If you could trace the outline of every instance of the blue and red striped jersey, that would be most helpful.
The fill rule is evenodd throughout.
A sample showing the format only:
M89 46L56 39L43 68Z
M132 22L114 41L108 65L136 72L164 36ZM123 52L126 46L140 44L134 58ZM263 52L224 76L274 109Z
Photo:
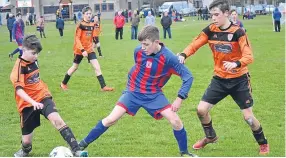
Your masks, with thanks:
M16 20L13 25L12 31L12 35L13 39L23 39L24 37L24 30L25 26L23 20L20 19L19 21Z
M153 94L157 93L162 92L161 88L165 85L170 78L172 74L176 74L176 75L180 76L183 83L178 93L178 96L183 99L187 98L193 81L193 77L191 73L186 66L180 63L176 55L173 54L170 50L160 43L162 49L157 53L153 55L148 55L143 51L141 45L134 49L134 53L135 65L131 69L128 74L127 91L140 93L143 94Z

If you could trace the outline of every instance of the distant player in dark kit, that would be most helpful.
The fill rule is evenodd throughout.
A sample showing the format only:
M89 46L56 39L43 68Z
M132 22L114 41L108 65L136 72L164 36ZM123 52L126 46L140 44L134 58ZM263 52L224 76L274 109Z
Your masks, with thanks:
M98 60L94 51L93 43L93 39L95 32L95 23L90 22L91 18L92 9L89 7L84 7L82 11L83 15L83 20L77 24L75 35L74 45L73 50L74 48L74 59L72 67L70 67L65 76L63 81L62 81L60 86L63 90L67 90L68 89L67 84L72 74L77 70L79 65L84 57L87 57L88 60L91 64L94 69L102 91L113 91L114 89L110 87L106 86L105 81L102 74Z
M121 96L113 110L107 117L100 121L80 143L81 150L85 148L103 134L108 128L116 123L125 113L134 116L140 108L144 108L150 115L156 119L160 119L164 117L169 121L173 129L174 135L179 146L180 154L183 156L196 156L188 152L187 143L187 134L181 120L177 114L183 100L187 98L190 89L192 85L193 79L191 72L182 64L178 60L177 58L169 49L159 42L159 31L157 27L151 25L144 27L138 36L138 39L142 45L135 48L134 53L135 65L133 66L128 74L128 80L126 89ZM181 77L182 85L174 102L171 105L163 93L161 89L167 82L173 73Z
M41 52L42 48L41 44L38 38L34 35L27 35L23 40L23 54L16 61L10 77L10 78L15 90L15 98L17 106L18 111L20 115L20 121L22 133L22 137L21 142L22 146L20 150L13 155L16 157L26 157L31 152L32 148L32 143L33 133L34 129L40 126L40 115L45 116L60 133L65 141L69 144L74 155L78 157L87 157L88 155L86 151L81 151L75 138L71 130L65 123L57 111L54 101L52 100L52 96L48 89L47 85L41 80L39 73L39 67L37 62L38 54Z
M18 48L13 51L13 52L9 54L9 58L12 59L15 54L19 52L20 56L22 55L22 44L24 35L24 31L25 27L24 22L23 22L21 13L17 13L19 14L16 14L16 20L13 25L12 32L12 37L14 42L15 40L16 44L17 42Z
M250 83L250 75L247 66L253 62L253 53L247 36L244 30L237 25L235 25L229 20L230 6L226 0L214 0L209 7L213 23L206 27L188 46L179 56L180 63L184 63L186 58L192 55L202 46L208 43L212 51L214 62L214 75L199 104L197 109L197 113L206 136L193 145L193 148L198 150L204 148L207 144L216 142L218 138L212 124L211 116L209 112L212 107L227 96L230 95L240 108L246 122L251 128L253 135L260 147L260 154L269 154L269 146L266 137L265 137L260 123L253 114L252 108L253 104L252 91ZM234 130L238 130L234 126Z

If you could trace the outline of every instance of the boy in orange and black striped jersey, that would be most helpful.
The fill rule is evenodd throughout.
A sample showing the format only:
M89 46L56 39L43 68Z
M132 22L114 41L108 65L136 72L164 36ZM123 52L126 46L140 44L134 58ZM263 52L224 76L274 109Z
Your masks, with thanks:
M103 57L101 50L100 44L99 37L101 33L101 26L99 22L98 16L96 15L95 15L93 20L95 24L94 28L93 41L95 45L96 49L97 48L99 55L99 57Z
M40 126L40 114L46 117L60 133L64 139L70 146L73 152L74 156L80 157L87 157L87 152L81 151L73 134L71 130L65 123L58 113L51 95L46 84L40 79L39 73L39 69L38 65L37 60L38 55L42 49L41 43L38 38L34 35L29 35L24 38L23 43L23 54L17 60L11 73L10 78L15 90L15 97L18 111L20 114L20 119L22 134L22 147L19 151L14 154L15 157L26 157L31 152L32 148L32 141L33 133L34 129Z
M93 46L93 38L95 33L95 29L94 28L95 24L92 22L90 22L92 9L90 7L86 7L82 9L83 16L83 20L79 23L78 24L76 28L74 44L73 51L74 49L74 59L72 67L70 67L65 76L63 81L62 81L60 86L63 90L67 90L68 89L67 84L72 74L77 70L80 63L83 58L83 57L87 57L88 60L91 64L95 70L96 75L101 87L102 92L103 91L113 91L114 89L110 87L106 86L105 81L102 74L99 63L96 57Z
M260 122L255 117L252 110L253 102L250 83L250 76L248 70L247 65L253 62L253 53L247 37L243 29L229 21L228 17L230 13L230 8L228 2L225 0L216 0L211 3L209 7L213 22L213 23L206 27L182 53L178 57L181 63L185 62L186 58L192 55L202 46L208 43L212 51L214 60L214 75L212 81L204 94L198 106L197 113L203 127L206 136L193 145L193 149L200 149L206 146L207 144L216 142L218 138L212 126L212 122L209 111L212 107L224 98L229 95L233 98L240 108L244 116L245 120L250 127L257 142L260 146L260 154L269 154L269 146L266 138L264 135Z

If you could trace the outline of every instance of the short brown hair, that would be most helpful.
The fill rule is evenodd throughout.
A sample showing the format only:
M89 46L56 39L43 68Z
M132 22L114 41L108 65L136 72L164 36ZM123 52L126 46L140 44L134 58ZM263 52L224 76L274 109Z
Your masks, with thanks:
M150 25L146 25L148 26L143 27L141 31L139 32L138 36L138 40L141 41L148 39L152 41L153 43L155 40L159 40L159 29L157 27Z
M23 47L29 50L34 50L38 55L39 51L40 53L42 49L42 46L39 39L35 36L37 35L26 35L23 40Z
M82 13L85 14L85 12L90 11L92 11L91 7L87 6L82 9Z
M210 4L209 8L210 10L216 7L220 9L224 14L225 12L230 10L230 8L229 4L227 0L215 0Z
M230 15L231 14L234 12L238 13L237 12L235 9L233 9L230 11Z

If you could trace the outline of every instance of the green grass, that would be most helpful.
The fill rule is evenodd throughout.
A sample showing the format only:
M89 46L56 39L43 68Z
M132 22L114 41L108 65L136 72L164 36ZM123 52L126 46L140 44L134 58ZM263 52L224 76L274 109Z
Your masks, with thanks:
M115 87L117 91L110 93L100 92L100 88L92 67L88 64L86 59L82 61L78 71L72 77L69 83L70 90L64 92L60 89L59 85L68 69L72 64L73 58L73 43L75 26L67 21L64 33L64 38L60 39L54 23L47 23L45 30L47 38L41 40L44 48L39 58L41 79L48 84L61 115L65 121L72 129L78 140L84 138L97 122L110 113L125 87L128 71L134 63L133 58L133 49L140 43L130 40L130 28L128 23L124 29L124 39L120 41L115 41L112 21L105 20L103 24L103 34L100 38L103 53L105 57L99 59L104 77L108 85ZM284 27L281 33L274 33L270 16L260 16L255 19L243 21L253 49L255 59L254 63L249 66L253 91L255 116L259 119L270 144L271 152L269 156L285 157L285 151L285 72ZM191 145L204 136L202 128L196 114L196 106L209 83L213 72L213 63L212 54L208 46L204 46L194 56L189 59L186 64L194 75L194 83L188 98L183 104L179 114L183 121L188 134L189 149L197 155L206 157L213 156L244 156L249 157L258 156L258 146L253 137L250 129L244 121L239 108L232 99L228 97L215 106L211 111L214 127L220 139L217 144L209 145L205 149L198 151L191 150ZM109 129L104 135L88 147L90 156L178 156L178 148L170 125L165 119L156 121L141 109L135 117L125 116L114 126ZM15 59L12 63L7 55L17 47L14 43L10 43L6 26L1 26L0 49L0 99L1 108L0 113L0 156L12 156L20 147L20 141L21 135L19 119L14 98L14 91L9 78ZM161 40L175 53L182 51L189 43L210 22L194 21L189 19L183 23L174 23L172 26L173 40ZM32 156L47 156L54 147L66 144L59 134L48 121L42 118L42 126L36 129L34 135ZM173 77L165 87L164 92L171 102L175 99L181 83L179 77ZM25 33L34 33L37 29L33 26L28 26ZM144 26L142 21L140 27Z

